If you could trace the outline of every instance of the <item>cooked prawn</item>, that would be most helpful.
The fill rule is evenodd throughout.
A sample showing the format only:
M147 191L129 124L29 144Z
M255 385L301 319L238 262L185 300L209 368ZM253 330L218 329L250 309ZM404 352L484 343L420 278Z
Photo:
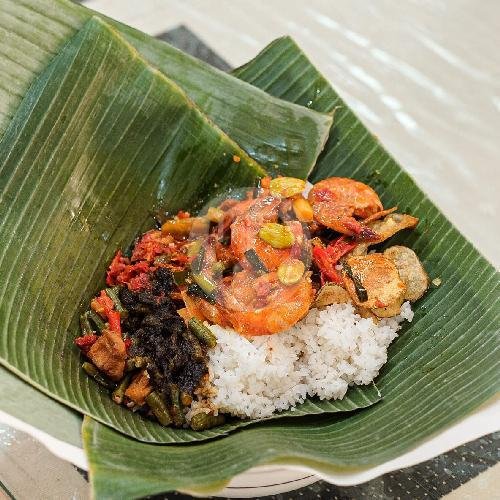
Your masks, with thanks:
M288 221L284 223L291 229L296 241L292 247L283 249L275 248L261 239L258 234L264 223L277 222L282 199L271 196L265 196L250 201L253 203L243 202L245 210L239 212L231 226L231 250L236 258L245 263L245 252L253 248L261 260L269 271L276 270L282 262L289 258L300 258L301 248L307 244L302 225L297 221Z
M184 290L181 295L186 307L178 311L186 322L191 318L194 317L203 321L206 320L224 327L229 327L230 325L226 319L224 308L219 304L212 304L205 300L199 297L191 296Z
M242 271L236 274L221 287L222 305L221 312L235 330L244 335L253 336L274 334L291 327L307 314L313 301L314 295L310 278L307 272L299 283L289 286L283 285L279 280L276 272L269 273L257 278L248 271Z
M331 177L316 183L309 193L308 198L313 208L314 219L319 223L338 232L364 240L376 238L376 234L362 222L354 217L365 219L383 210L382 203L374 190L365 184L351 179L338 177Z

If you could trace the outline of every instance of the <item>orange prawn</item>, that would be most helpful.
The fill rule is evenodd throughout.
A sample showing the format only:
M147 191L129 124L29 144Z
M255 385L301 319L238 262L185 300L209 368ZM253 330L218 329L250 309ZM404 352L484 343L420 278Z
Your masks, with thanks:
M310 278L307 272L299 282L291 286L283 285L279 280L276 272L269 273L257 278L248 271L240 271L230 280L222 286L221 293L223 310L222 314L235 330L244 335L253 336L274 334L290 328L307 314L313 301L314 295Z
M297 221L289 221L285 223L294 235L295 241L294 245L289 248L275 248L268 243L259 238L258 234L263 224L278 221L279 208L282 201L279 197L265 196L252 200L252 204L244 201L246 210L240 211L231 225L231 251L240 262L245 262L245 252L250 249L254 249L258 256L269 271L276 270L282 262L289 258L300 258L301 249L307 242L302 225Z
M383 210L382 204L376 192L365 184L348 178L332 177L323 180L315 184L309 193L308 198L313 210L315 221L342 234L355 237L360 240L368 240L377 238L376 233L363 223L354 217L365 219Z

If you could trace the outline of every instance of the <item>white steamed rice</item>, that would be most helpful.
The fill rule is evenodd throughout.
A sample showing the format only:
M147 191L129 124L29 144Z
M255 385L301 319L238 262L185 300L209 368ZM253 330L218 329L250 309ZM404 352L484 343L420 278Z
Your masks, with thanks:
M287 331L275 335L246 338L229 329L215 325L209 326L218 339L217 345L210 353L209 369L211 385L209 403L211 409L241 417L264 418L279 410L288 409L303 401L308 396L317 396L322 399L339 399L344 397L349 385L356 384L369 384L376 376L387 359L387 347L397 335L402 320L412 321L413 315L409 302L404 302L399 316L381 321L377 324L356 314L352 304L333 304L322 310L312 309L302 321ZM208 402L196 404L191 409L195 412Z

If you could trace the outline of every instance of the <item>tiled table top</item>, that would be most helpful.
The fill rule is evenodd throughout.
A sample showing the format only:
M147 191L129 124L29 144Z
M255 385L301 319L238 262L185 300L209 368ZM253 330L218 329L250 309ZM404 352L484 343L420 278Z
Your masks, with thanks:
M304 3L220 0L216 2L155 0L87 0L87 5L154 35L224 70L244 62L276 36L287 33L292 35L372 130L415 178L436 203L496 266L500 264L496 216L500 209L500 78L499 36L494 27L494 17L500 15L500 4L491 2L402 2L390 1L366 2L332 2L310 1ZM500 432L460 447L423 464L389 474L355 487L339 488L320 481L306 488L269 498L277 499L438 498L448 494L455 499L499 498ZM85 477L72 466L56 458L30 437L3 425L0 429L0 498L87 498L88 488ZM189 498L179 494L169 494L166 498Z

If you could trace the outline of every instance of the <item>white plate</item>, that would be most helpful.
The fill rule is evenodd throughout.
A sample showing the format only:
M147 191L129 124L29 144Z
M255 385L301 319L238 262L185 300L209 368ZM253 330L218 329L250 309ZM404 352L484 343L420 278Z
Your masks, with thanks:
M389 472L414 465L430 459L451 449L490 433L500 430L500 397L484 405L474 413L438 434L425 441L410 451L394 459L377 466L351 472L327 473L299 465L295 466L264 466L256 467L234 477L226 488L217 494L221 496L247 498L283 493L306 486L320 479L341 486L350 486L362 483ZM83 449L64 442L0 410L0 422L4 423L29 434L38 440L57 456L74 464L83 469L87 470L87 462ZM196 495L196 490L190 492Z

